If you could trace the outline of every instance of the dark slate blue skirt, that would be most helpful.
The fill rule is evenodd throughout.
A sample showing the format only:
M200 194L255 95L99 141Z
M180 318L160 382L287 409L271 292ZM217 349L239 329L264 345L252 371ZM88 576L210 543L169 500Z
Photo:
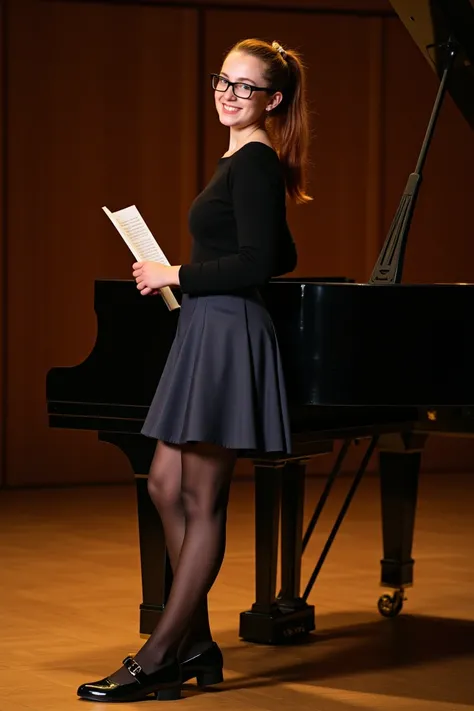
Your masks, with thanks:
M238 450L242 457L272 452L291 453L290 430L284 379L277 340L272 320L257 290L248 295L235 295L183 296L176 336L142 430L142 434L169 443L207 442Z

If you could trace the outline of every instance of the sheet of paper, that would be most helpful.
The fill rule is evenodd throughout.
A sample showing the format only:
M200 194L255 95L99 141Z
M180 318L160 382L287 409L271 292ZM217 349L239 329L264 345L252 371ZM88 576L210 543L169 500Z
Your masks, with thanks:
M170 264L142 217L135 205L133 205L114 212L110 211L107 207L103 206L103 210L112 222L137 261L156 261L168 266ZM180 307L170 288L165 286L160 291L169 309L172 310Z
M112 213L105 208L106 214L110 213L113 218L122 229L133 247L139 261L156 261L169 266L169 262L149 229L135 205L133 205Z

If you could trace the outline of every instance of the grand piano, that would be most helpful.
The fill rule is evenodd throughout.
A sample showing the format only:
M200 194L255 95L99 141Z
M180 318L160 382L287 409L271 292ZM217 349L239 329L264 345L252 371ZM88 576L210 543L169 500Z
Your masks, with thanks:
M255 479L255 601L240 613L239 635L249 642L279 644L315 630L314 606L307 599L372 456L377 453L380 479L383 551L381 563L381 585L388 589L378 600L379 612L392 617L402 610L406 588L414 584L412 549L421 456L428 435L444 433L468 436L474 432L474 348L471 337L471 316L474 311L474 284L402 284L404 253L427 154L445 94L448 90L467 121L474 128L474 8L469 0L395 0L391 3L439 78L439 88L415 170L411 174L373 273L365 285L345 279L287 278L272 280L261 292L274 320L281 348L289 400L293 448L292 457L264 456L253 460ZM165 606L172 578L161 523L147 492L147 474L156 442L139 434L174 336L179 311L169 311L161 298L142 298L132 281L95 281L95 309L98 327L96 344L85 362L72 367L55 367L47 374L46 397L50 427L98 431L99 440L115 444L127 455L136 479L142 583L139 632L150 634ZM333 528L307 583L302 586L300 561L346 455L354 442L364 442L363 454ZM338 448L334 465L311 519L303 532L303 513L306 467L311 458L332 452ZM128 336L127 323L143 336L139 349ZM281 576L277 585L278 554Z

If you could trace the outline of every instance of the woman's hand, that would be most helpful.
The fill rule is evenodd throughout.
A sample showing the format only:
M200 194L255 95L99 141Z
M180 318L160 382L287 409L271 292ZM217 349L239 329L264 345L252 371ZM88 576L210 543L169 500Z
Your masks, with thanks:
M180 266L171 266L163 265L157 262L146 261L142 262L137 262L132 265L133 272L133 276L142 295L153 294L158 293L159 289L168 286L179 286L179 272Z

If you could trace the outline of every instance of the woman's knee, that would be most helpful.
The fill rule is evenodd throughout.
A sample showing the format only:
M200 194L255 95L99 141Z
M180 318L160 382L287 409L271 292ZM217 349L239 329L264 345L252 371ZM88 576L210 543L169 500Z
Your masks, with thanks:
M171 506L181 505L181 451L177 448L171 447L160 442L158 445L149 471L147 485L150 496L156 505L168 507Z

